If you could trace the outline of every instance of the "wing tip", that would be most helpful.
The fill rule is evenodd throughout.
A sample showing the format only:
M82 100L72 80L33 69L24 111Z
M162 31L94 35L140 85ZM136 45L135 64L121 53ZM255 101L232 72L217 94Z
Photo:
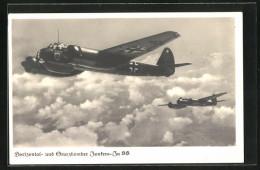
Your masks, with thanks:
M180 37L180 34L178 32L172 31L167 31L162 33L168 34L174 37Z

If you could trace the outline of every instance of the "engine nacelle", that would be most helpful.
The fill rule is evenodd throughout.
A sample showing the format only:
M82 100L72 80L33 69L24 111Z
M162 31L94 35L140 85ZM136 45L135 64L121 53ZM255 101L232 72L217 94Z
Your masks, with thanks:
M172 105L172 102L169 102L168 105L168 107L172 107L173 103Z
M86 58L91 57L94 55L98 54L99 52L99 51L91 49L83 48L79 46L74 45L70 45L66 48L68 49L68 53L73 56L78 57L82 57Z
M210 100L213 102L217 102L217 100L218 99L214 98Z

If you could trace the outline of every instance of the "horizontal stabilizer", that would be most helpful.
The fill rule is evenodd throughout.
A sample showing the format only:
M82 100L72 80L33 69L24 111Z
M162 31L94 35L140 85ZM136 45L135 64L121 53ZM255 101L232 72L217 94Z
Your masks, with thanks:
M175 67L179 67L189 65L193 64L191 63L182 63L180 64L175 64Z
M221 101L216 101L218 102L222 102L226 100L219 100Z

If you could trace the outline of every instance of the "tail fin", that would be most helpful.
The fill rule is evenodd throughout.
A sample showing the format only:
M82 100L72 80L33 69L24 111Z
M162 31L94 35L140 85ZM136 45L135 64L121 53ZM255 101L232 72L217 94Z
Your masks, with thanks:
M168 76L166 77L173 75L175 71L175 67L186 66L184 65L189 65L192 63L185 63L179 64L175 64L174 56L171 50L169 49L171 48L165 48L162 53L157 63L157 64L160 68L160 69L165 76Z
M157 64L160 68L160 69L164 75L168 77L169 76L173 74L174 74L175 70L175 64L174 57L172 52L169 48L165 48L162 53L157 63Z
M161 66L162 65L175 65L174 57L172 52L169 48L165 48L162 53L157 63L157 65Z

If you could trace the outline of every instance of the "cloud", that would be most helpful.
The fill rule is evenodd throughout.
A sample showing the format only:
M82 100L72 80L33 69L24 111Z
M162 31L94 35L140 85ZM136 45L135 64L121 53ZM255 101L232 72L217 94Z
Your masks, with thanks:
M78 105L74 105L66 102L60 97L57 98L56 101L49 106L45 106L44 108L39 109L38 115L39 119L43 119L47 120L49 119L57 129L65 129L72 126L79 125L83 124L88 122L89 118L91 120L97 121L99 115L106 110L108 106L107 103L111 102L111 99L110 99L106 97L102 96L97 100L92 100L94 101L85 100L87 101Z
M212 119L212 115L216 112L214 112L214 108L210 106L206 107L196 107L192 108L192 112L195 117L195 118L199 123L203 123L205 121L209 121L207 120Z
M127 146L147 146L145 145L151 146L172 145L176 142L173 139L173 135L172 131L179 131L192 122L189 118L178 118L175 112L165 107L163 112L160 107L155 106L151 104L152 105L143 105L140 109L136 109L132 115L128 115L121 121L120 125L127 124L128 130L126 127L123 132L131 134L125 138L124 143ZM126 121L128 123L122 123ZM121 126L121 130L123 129Z
M105 96L102 96L98 99L96 99L92 101L88 100L87 100L83 103L80 104L80 108L86 110L90 111L93 110L91 111L95 110L97 112L102 112L107 109L107 104L113 101L109 98Z
M14 96L12 100L13 105L14 115L19 114L25 114L29 113L29 112L34 110L39 105L39 101L38 100L35 96L28 96L22 97L24 98Z
M145 57L142 57L135 59L137 61L148 64L156 65L157 61L158 61L160 56L159 51L158 53L153 55L149 55Z
M223 57L222 59L223 55L220 53L212 53L207 56L205 57L210 60L212 66L216 68L220 67L221 66L223 62Z
M32 77L32 74L24 72L25 73L19 74L14 74L12 77L12 82L15 90L15 94L20 94L24 92L33 92L39 94L43 94L40 92L45 92L46 94L49 93L49 95L54 95L56 91L57 90L66 88L69 84L69 82L67 81L61 81L61 80L54 77L42 77L42 75L33 75Z
M159 107L156 105L167 103L175 98L184 96L195 97L208 95L205 90L204 85L212 85L212 81L219 81L220 79L208 73L196 78L180 77L174 77L170 79L161 78L168 81L159 81L153 78L128 77L94 73L89 72L85 72L76 77L70 78L60 79L41 77L37 75L29 75L26 73L19 75L15 74L14 93L14 107L18 115L25 114L31 117L14 118L15 121L19 119L20 124L29 126L35 134L30 141L19 137L13 142L18 146L29 145L38 146L35 141L41 142L55 136L60 137L55 142L60 143L63 139L68 141L64 145L72 146L74 142L83 145L83 139L77 136L75 131L78 130L86 129L86 136L90 136L92 140L88 142L91 146L95 145L110 146L157 146L174 145L178 146L183 145L192 144L180 132L185 131L192 126L203 126L203 122L211 123L214 126L221 126L225 125L235 127L229 123L235 120L234 109L231 107L197 107L178 110L170 109L167 107ZM21 81L28 86L21 93L18 81ZM192 83L196 88L188 88ZM72 140L71 135L79 139ZM31 101L32 105L28 105L28 101ZM45 145L54 145L52 142ZM17 130L13 133L17 136ZM18 133L25 133L25 131L21 131ZM32 119L35 124L31 124ZM30 92L31 96L27 96ZM101 122L98 124L93 122ZM95 144L90 142L95 141Z
M200 77L196 78L180 77L174 80L174 82L188 84L199 84L212 83L212 82L220 80L220 78L216 76L209 74L204 74Z
M134 87L130 87L129 90L130 96L129 97L130 101L131 101L137 104L144 101L145 99L143 95L135 88Z
M217 124L220 124L222 126L228 126L235 127L235 109L228 107L222 106L219 108L215 108L215 114L213 116L212 121Z
M235 127L235 110L234 108L222 106L218 108L219 107L213 107L209 106L209 107L198 108L194 108L193 107L192 112L196 119L199 123L202 123L206 121L208 122L209 121L220 126L228 126Z
M34 141L37 137L41 137L43 134L41 130L41 129L38 128L33 126L17 124L17 125L15 124L13 128L13 132L14 134L13 138L14 142L14 145L18 144L19 146L23 146L27 145L31 146L31 141Z
M173 136L172 132L168 131L164 134L162 141L166 143L166 144L170 144L170 145L174 142L173 137Z
M134 115L132 114L128 114L123 118L122 119L120 123L121 124L127 125L128 126L134 122Z
M220 106L210 107L188 107L184 109L176 110L166 107L158 107L157 105L176 101L178 97L201 98L222 90L222 84L226 85L228 81L223 79L223 75L214 74L211 72L204 72L203 74L194 76L185 75L181 76L175 75L168 78L164 77L140 77L122 76L89 72L86 71L74 77L63 78L49 77L24 73L20 74L16 73L13 76L13 94L14 124L16 128L13 135L17 136L14 141L15 146L55 146L55 142L60 145L65 146L73 146L73 144L82 146L176 146L191 145L201 143L224 145L234 142L232 138L224 142L221 142L221 137L209 137L210 131L200 136L201 140L197 140L191 128L198 129L198 133L202 131L203 127L208 126L205 128L213 127L219 130L221 126L229 129L227 133L231 133L235 126L235 114L233 96L226 96L229 102L223 102ZM22 136L27 130L32 133L31 138L26 139L26 135ZM82 138L76 133L85 130ZM85 137L90 139L84 144ZM43 143L47 140L54 140L50 142ZM60 139L51 139L55 136ZM60 143L66 140L63 145ZM200 141L197 143L193 141Z
M174 87L171 89L167 90L167 95L171 96L169 97L178 96L184 96L185 95L185 91L181 88L179 87Z
M40 129L36 126L20 125L15 125L14 128L14 133L16 134L14 137L14 141L15 147L58 147L56 146L62 147L66 146L67 147L71 147L96 146L96 142L98 137L94 130L101 126L103 124L98 122L97 122L93 129L93 121L92 123L77 127L71 127L61 132L57 130L52 131L47 133L45 133Z
M105 125L103 132L105 136L105 140L104 138L101 142L101 144L105 144L109 146L122 146L126 145L125 140L126 142L126 137L127 139L130 135L129 131L127 126L123 124L120 124L118 125L113 122L110 122Z
M174 130L178 130L183 129L183 127L188 125L192 123L192 120L188 118L184 117L173 117L175 118L171 118L170 117L169 122L171 126Z

